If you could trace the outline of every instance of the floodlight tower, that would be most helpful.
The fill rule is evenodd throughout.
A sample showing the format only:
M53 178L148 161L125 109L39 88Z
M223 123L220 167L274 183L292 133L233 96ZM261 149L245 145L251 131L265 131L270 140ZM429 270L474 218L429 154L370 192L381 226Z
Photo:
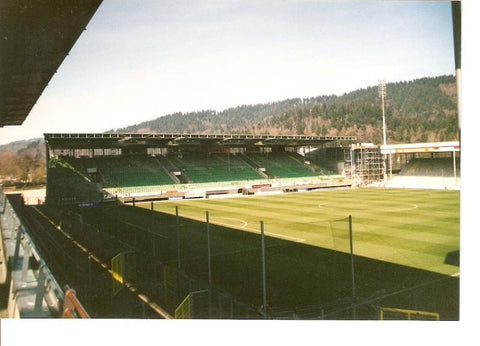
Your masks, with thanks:
M385 106L386 88L386 84L385 80L379 80L378 92L382 102L382 109L383 129L383 145L386 145L386 130L385 111Z
M378 91L380 99L381 97L382 107L382 111L383 133L383 145L387 145L386 135L386 131L385 110L385 106L386 88L386 84L385 80L379 80ZM383 166L383 170L384 180L386 180L386 154L384 154ZM391 161L390 163L390 171L391 169ZM390 158L391 160L391 155Z

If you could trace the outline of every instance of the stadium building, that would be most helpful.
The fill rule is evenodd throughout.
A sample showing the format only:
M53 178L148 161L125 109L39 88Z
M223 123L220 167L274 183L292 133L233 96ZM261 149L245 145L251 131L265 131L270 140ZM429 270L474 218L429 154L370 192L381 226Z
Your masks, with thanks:
M348 150L344 150L344 170L346 177L353 180L353 184L359 186L366 186L370 185L397 188L447 189L460 190L460 145L458 141L450 142L416 143L384 145L376 145L369 143L352 144Z
M343 166L343 155L335 155L354 140L354 136L325 137L309 136L282 136L231 134L113 134L44 134L47 148L47 203L58 205L67 204L88 204L120 198L123 202L170 199L207 198L318 189L328 187L351 186L350 180L344 178L336 168Z
M424 143L378 146L366 143L351 144L356 138L352 136L327 137L305 136L282 136L231 134L154 134L114 133L92 134L45 134L47 158L47 203L58 205L78 204L85 205L118 199L128 203L135 201L177 199L233 197L243 195L305 191L326 188L375 184L389 187L414 188L458 189L460 171L459 142Z

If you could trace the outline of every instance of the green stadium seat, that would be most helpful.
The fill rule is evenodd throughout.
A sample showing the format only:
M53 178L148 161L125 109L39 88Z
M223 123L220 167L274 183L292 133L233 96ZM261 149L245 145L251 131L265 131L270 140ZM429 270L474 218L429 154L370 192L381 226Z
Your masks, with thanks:
M179 155L172 155L168 156L169 160L177 167L181 170L184 175L188 177L189 181L193 183L201 183L218 182L254 180L262 179L262 177L250 166L236 155L232 154L197 154L190 153Z
M265 168L267 173L278 178L292 178L314 176L318 176L319 174L312 171L302 163L303 157L296 157L296 154L284 152L280 152L278 153L248 153L247 156L259 166Z

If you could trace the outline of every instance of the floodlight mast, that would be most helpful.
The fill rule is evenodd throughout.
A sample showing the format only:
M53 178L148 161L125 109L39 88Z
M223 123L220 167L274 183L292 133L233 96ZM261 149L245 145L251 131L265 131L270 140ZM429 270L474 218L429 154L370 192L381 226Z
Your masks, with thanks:
M387 143L386 136L386 129L385 110L385 106L386 88L386 84L385 80L379 80L378 91L380 99L381 97L382 107L382 111L383 133L383 143L384 147ZM386 154L384 154L383 166L383 170L384 180L386 181L387 174L386 169ZM391 162L390 163L390 170L391 168ZM390 159L391 161L391 156L390 155Z
M386 88L386 84L385 80L379 80L378 92L382 102L382 110L383 130L383 145L386 145L386 130L385 111L385 106Z

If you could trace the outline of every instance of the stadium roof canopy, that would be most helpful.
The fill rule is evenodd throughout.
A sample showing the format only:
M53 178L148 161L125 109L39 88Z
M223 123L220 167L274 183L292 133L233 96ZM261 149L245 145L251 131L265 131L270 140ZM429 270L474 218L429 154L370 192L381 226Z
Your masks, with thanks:
M65 149L74 148L119 148L131 146L156 147L199 146L226 146L230 147L259 146L296 146L319 145L336 141L356 141L356 136L321 136L287 135L276 136L266 135L240 134L198 134L156 133L145 134L131 133L103 133L63 134L44 134L45 140L50 149L59 148Z
M460 146L459 141L450 141L446 142L441 142L419 143L398 144L390 145L381 145L381 154L393 154L416 153L424 153L443 152L447 152L460 151Z
M24 121L53 76L96 11L103 0L72 0L68 1L48 0L0 0L0 127L11 125L21 125Z

